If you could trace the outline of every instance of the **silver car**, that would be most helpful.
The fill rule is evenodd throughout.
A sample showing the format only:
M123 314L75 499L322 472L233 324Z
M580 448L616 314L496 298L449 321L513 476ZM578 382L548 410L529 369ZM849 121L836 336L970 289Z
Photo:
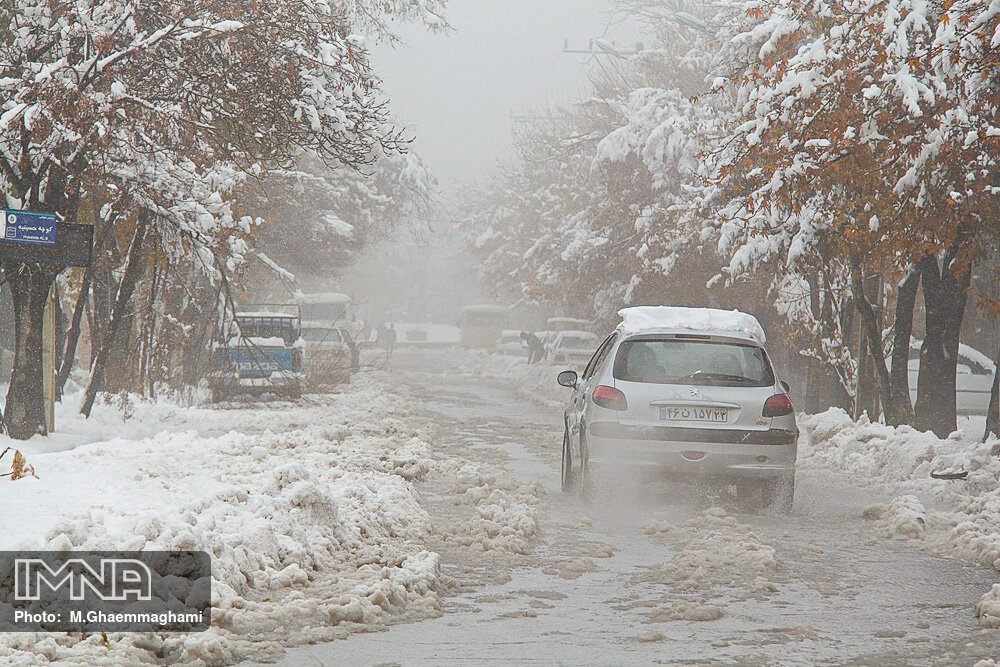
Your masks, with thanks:
M618 329L604 340L580 376L574 370L559 373L559 384L573 389L572 400L565 412L562 477L565 492L582 485L585 492L595 484L595 475L618 471L633 479L642 474L690 481L705 479L736 486L737 496L788 512L793 502L797 429L787 384L780 381L761 343L754 336L734 331L701 331L682 328L654 328L634 332Z

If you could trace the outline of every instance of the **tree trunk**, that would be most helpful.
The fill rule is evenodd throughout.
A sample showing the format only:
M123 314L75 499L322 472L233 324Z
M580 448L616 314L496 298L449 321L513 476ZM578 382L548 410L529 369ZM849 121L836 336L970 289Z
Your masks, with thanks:
M92 276L92 267L87 267L76 302L69 328L67 332L65 346L61 362L56 379L55 388L57 400L61 400L65 386L75 361L77 347L81 333L83 316L90 291Z
M968 296L971 273L969 267L957 275L950 269L960 245L956 242L944 255L943 268L939 266L937 257L928 255L920 263L926 318L926 335L921 349L915 424L918 429L932 431L939 437L946 437L957 429L956 385L959 338Z
M893 394L899 404L904 404L912 418L913 408L909 395L908 365L910 342L913 326L913 314L920 283L920 273L917 265L911 265L898 286L893 330L894 334L891 369L891 382Z
M994 362L996 368L992 385L985 429L982 440L985 442L992 435L1000 437L1000 352Z
M98 348L93 356L90 380L86 389L80 413L89 418L98 392L102 389L110 355L123 323L128 317L127 308L135 291L136 286L146 267L145 244L150 224L150 214L143 210L138 216L135 232L127 254L125 267L109 323Z
M82 330L82 321L87 308L88 301L91 297L91 287L93 283L95 272L95 265L93 262L86 267L81 283L81 287L65 337L65 343L55 385L57 400L61 400L65 387L76 359L76 352ZM104 251L107 239L113 237L112 230L112 223L119 218L115 215L105 223L94 249L96 254ZM91 321L90 331L93 339L95 331L93 317Z
M27 439L37 434L47 434L46 409L43 388L43 376L42 357L44 312L50 289L60 268L31 263L14 264L5 270L6 277L11 289L14 311L15 341L14 364L4 412L5 427L9 436L16 439Z
M870 359L874 365L877 384L887 423L894 426L909 423L908 412L902 404L898 402L892 392L892 384L882 351L882 340L876 312L865 293L864 279L860 267L855 265L851 272L851 288L857 310L861 318L862 336L863 344L868 346Z
M867 413L871 419L877 419L880 412L881 395L876 366L876 356L880 362L883 358L881 333L878 337L878 344L874 347L868 343L868 335L862 334L860 340L857 370L858 374L854 406L854 416L857 420L862 413ZM882 281L880 276L878 280L864 280L863 291L867 303L871 305L875 320L874 324L877 331L881 332L883 328L882 301ZM866 323L861 322L863 328Z

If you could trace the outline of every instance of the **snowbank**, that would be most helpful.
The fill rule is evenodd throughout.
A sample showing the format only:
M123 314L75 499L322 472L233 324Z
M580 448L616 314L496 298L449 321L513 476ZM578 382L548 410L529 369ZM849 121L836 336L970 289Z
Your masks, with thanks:
M99 637L16 634L0 636L0 663L25 665L58 658L80 664L202 663L221 664L273 658L287 646L332 640L355 631L378 629L390 623L438 615L443 584L438 555L427 548L436 531L415 485L432 473L464 480L461 501L473 504L480 519L450 528L454 539L518 553L528 550L537 532L534 506L525 491L502 483L480 464L436 457L420 427L416 406L385 382L359 380L348 393L290 403L249 404L242 409L208 409L167 402L135 402L125 423L113 404L99 406L91 423L66 416L58 445L41 438L20 445L39 477L0 483L5 528L0 538L1 549L205 549L213 558L213 627L205 633L181 635L142 633L109 635L110 650Z
M762 345L767 341L764 332L756 317L736 310L730 311L707 308L696 308L661 306L642 306L622 309L618 314L623 320L618 329L626 333L634 333L650 329L684 329L736 334L753 339Z
M981 443L972 434L954 433L946 439L905 426L895 428L861 419L856 424L844 410L833 409L818 415L800 415L799 468L831 468L847 474L853 483L891 491L896 496L890 503L867 509L865 517L875 522L876 531L887 536L919 540L928 547L1000 569L1000 460L995 453L996 440ZM995 587L979 605L980 621L987 627L1000 627L1000 589ZM962 472L969 473L965 480L932 479L931 472Z

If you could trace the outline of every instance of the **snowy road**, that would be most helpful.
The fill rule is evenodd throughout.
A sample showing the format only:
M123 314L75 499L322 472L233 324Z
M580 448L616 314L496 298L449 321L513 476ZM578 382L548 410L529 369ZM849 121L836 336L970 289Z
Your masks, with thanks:
M459 585L459 593L445 598L440 618L290 651L280 664L628 664L711 662L726 664L968 664L1000 654L1000 634L979 628L972 606L997 578L994 571L920 551L906 543L877 537L860 516L867 506L884 501L821 471L800 472L795 512L789 517L741 514L706 500L687 500L688 490L646 489L619 502L590 505L558 491L559 412L522 397L501 381L457 379L452 374L421 370L417 354L397 362L403 382L424 401L425 413L438 427L434 450L442 457L454 452L504 466L520 482L537 483L541 500L541 536L531 553L523 556L442 548L442 567ZM428 487L420 490L434 521L450 521L448 495Z

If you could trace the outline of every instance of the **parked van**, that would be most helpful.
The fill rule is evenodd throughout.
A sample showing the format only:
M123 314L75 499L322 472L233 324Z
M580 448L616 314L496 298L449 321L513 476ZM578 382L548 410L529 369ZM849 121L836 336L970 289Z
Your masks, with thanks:
M494 305L471 305L462 309L459 323L462 344L466 346L485 347L491 347L495 345L502 331L508 327L508 309L502 306Z

